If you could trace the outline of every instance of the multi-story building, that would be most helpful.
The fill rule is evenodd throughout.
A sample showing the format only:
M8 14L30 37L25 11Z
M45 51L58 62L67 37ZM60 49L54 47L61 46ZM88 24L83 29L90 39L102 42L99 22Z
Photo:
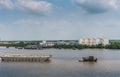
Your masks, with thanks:
M81 38L80 37L79 44L88 45L94 45L101 44L105 45L109 44L109 40L105 38Z
M41 44L40 45L44 47L47 47L54 46L54 42L43 41L39 43Z

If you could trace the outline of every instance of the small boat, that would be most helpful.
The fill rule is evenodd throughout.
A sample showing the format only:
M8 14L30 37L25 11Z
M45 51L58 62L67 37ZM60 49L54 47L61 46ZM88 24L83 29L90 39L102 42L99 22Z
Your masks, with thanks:
M78 61L81 62L97 62L97 58L94 58L94 56L90 56L88 57L84 57L80 60Z
M76 48L72 48L72 50L76 50Z
M17 47L17 49L23 49L23 47Z

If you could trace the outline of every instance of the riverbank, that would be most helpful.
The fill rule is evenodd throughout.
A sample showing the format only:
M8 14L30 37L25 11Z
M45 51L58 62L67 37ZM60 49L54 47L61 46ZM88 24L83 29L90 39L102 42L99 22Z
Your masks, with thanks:
M89 49L87 48L92 49L97 49L95 48L102 49L120 49L120 43L118 42L111 42L110 44L106 45L101 44L93 45L84 45L80 44L70 45L60 45L56 44L52 46L44 46L37 44L31 44L33 45L29 44L20 44L22 43L18 44L3 44L1 45L0 43L0 47L2 47L5 48L3 47L9 48L13 47L19 49L39 49L37 50L46 49L52 48L59 49L74 49L72 50L81 49Z
M31 41L27 42L23 41L17 42L3 43L0 44L1 47L7 47L5 48L14 47L20 49L24 49L22 48L27 49L43 49L41 48L45 49L49 48L64 49L85 49L89 48L92 49L96 48L103 49L103 48L108 49L120 49L120 41L117 41L111 40L110 39L109 44L105 45L101 44L91 45L84 45L76 43L72 44L67 44L55 43L52 45L45 45L47 44L43 45L39 43L41 42L37 41Z

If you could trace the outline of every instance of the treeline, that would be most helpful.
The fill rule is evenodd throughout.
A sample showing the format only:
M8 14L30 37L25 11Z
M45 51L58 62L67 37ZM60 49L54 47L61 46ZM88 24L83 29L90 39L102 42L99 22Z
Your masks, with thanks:
M37 43L38 42L33 42L25 43L21 41L22 42L16 43L4 44L0 44L0 46L13 47L24 47L28 45L36 45Z
M102 48L107 49L120 49L120 42L111 42L110 44L106 45L101 44L95 45L80 45L82 44L76 45L57 45L57 44L53 46L53 48L62 49L82 49L91 48L94 49L95 48L104 49Z
M57 44L53 46L53 48L62 49L79 49L92 48L105 48L105 46L101 44L95 45L83 45L79 44L75 45L57 45Z
M95 45L79 45L81 44L75 45L55 45L54 48L59 48L70 49L68 48L73 49L79 49L92 48L98 48L103 49L101 48L108 49L120 49L120 40L110 40L108 45L99 44Z
M75 48L79 49L83 49L83 45L57 45L57 44L52 47L54 48L63 49L61 48L67 49L71 49Z
M120 41L110 41L110 44L106 45L106 48L109 49L120 49Z
M113 40L112 39L108 45L99 44L97 45L83 45L79 44L73 45L60 45L56 44L51 48L63 49L61 48L66 49L83 49L90 48L95 49L93 48L98 48L103 49L101 48L110 49L120 49L120 41ZM31 42L26 42L28 43L24 42L20 41L22 42L16 43L4 44L0 44L0 46L13 47L24 47L28 45L37 45L40 43L36 41L35 43L35 41Z

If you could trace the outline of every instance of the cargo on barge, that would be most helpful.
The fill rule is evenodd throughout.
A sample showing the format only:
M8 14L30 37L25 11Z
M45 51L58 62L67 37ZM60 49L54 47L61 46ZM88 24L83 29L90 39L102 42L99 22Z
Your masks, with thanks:
M4 55L6 56L2 56L0 57L2 62L45 62L50 61L50 59L52 56L51 55L47 56L41 56L27 55Z

